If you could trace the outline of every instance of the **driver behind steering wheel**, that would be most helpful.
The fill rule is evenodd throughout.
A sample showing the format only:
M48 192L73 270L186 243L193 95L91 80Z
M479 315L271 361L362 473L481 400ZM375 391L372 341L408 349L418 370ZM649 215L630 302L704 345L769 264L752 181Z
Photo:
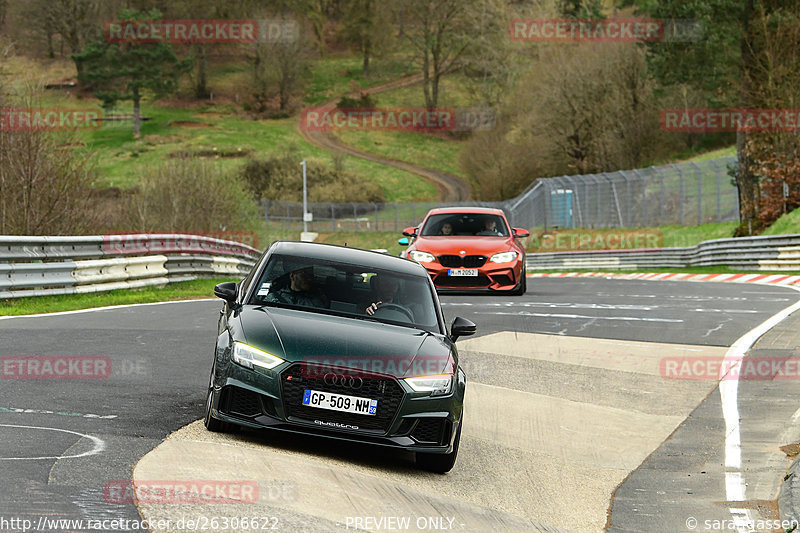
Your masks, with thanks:
M385 275L376 275L374 277L374 281L372 286L374 290L374 295L371 302L364 311L369 315L374 315L380 305L385 304L391 304L400 305L398 299L399 279Z

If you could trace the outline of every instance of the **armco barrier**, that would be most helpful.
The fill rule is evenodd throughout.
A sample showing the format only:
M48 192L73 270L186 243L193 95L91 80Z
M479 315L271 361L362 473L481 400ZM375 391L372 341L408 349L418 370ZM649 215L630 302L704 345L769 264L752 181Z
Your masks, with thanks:
M202 236L178 234L136 234L124 235L49 237L15 236L0 236L0 298L83 293L166 284L172 282L189 280L204 276L229 276L240 278L248 273L260 255L259 250L240 243Z
M767 271L800 271L800 234L733 238L704 241L694 247L628 250L605 250L541 253L531 253L526 256L527 271L548 270L580 270L603 269L633 270L667 268L680 268L704 266L726 266L742 270Z

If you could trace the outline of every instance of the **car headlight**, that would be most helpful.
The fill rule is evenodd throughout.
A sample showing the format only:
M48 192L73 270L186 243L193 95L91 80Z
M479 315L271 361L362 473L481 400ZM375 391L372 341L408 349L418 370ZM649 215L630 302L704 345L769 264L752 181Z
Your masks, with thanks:
M451 392L453 384L453 374L443 374L441 375L436 375L415 377L405 378L405 382L416 392L430 392L432 396L445 395Z
M490 258L490 262L499 263L505 263L513 261L517 257L518 253L515 251L509 251L507 252L503 252L495 254Z
M247 368L252 369L256 366L268 369L273 369L285 360L273 355L240 342L235 342L233 346L233 360L237 363Z
M421 263L426 262L435 262L435 256L429 253L421 251L413 250L408 253L408 255L411 259Z

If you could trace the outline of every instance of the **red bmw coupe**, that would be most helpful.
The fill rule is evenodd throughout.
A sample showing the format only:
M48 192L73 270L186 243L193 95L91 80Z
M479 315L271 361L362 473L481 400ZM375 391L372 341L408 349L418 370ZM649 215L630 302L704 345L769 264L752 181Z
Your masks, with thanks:
M504 292L508 294L520 295L526 292L525 261L525 251L517 239L531 235L526 230L510 227L502 210L487 208L471 208L456 207L431 209L418 227L407 228L402 232L408 239L400 239L399 243L410 245L401 255L417 261L426 268L439 292L458 291Z

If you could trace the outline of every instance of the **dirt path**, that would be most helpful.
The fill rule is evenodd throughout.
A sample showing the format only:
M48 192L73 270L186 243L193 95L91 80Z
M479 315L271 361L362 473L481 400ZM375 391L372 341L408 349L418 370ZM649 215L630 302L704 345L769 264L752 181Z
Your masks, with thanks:
M437 186L439 190L439 200L446 201L460 201L467 200L470 195L470 186L461 178L453 174L403 161L382 157L350 146L344 143L329 132L304 130L298 121L295 127L308 142L330 151L342 153L394 167L417 175ZM422 79L421 73L409 76L374 86L367 89L371 94L375 94L420 83ZM318 106L319 109L334 109L340 97ZM358 98L358 92L348 93L348 96Z

